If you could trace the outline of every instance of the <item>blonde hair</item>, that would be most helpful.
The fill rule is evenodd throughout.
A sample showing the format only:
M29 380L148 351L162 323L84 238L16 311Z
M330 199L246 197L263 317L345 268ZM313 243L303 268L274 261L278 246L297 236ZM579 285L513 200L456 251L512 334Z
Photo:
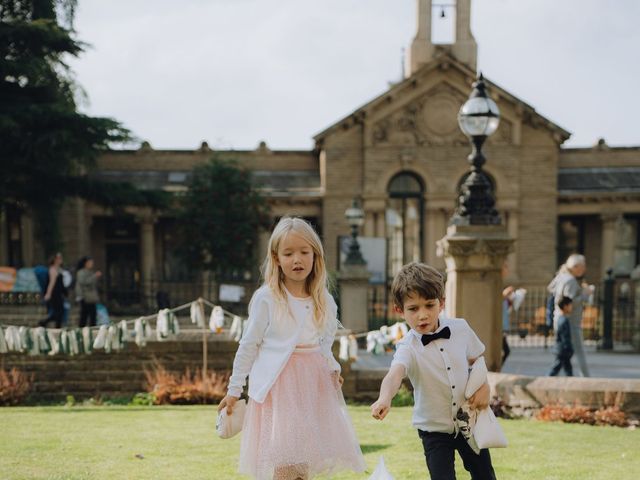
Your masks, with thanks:
M326 291L328 286L328 279L326 270L323 246L319 237L311 225L301 218L295 217L283 217L274 228L269 241L267 254L262 267L262 273L264 280L264 285L268 286L281 304L288 304L287 295L284 284L284 275L277 261L277 257L279 246L289 233L294 232L310 245L314 255L312 270L307 277L305 283L306 292L311 296L314 304L314 320L318 328L322 328L326 317L327 307Z

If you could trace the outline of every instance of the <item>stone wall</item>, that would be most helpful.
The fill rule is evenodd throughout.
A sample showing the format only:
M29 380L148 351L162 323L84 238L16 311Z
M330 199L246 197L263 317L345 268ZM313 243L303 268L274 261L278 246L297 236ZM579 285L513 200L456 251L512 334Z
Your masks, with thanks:
M32 401L64 401L68 394L79 400L98 396L104 398L131 397L137 393L144 391L145 369L151 369L156 361L169 371L176 374L183 374L187 368L192 372L202 367L202 342L194 341L173 341L171 342L152 342L141 348L132 343L127 343L123 351L107 354L101 351L74 356L61 355L51 356L44 355L32 356L14 353L0 355L0 367L7 369L15 367L25 373L33 375L33 388L30 396ZM211 371L228 371L232 369L233 360L238 344L234 341L219 341L213 340L208 342L208 357L207 368Z

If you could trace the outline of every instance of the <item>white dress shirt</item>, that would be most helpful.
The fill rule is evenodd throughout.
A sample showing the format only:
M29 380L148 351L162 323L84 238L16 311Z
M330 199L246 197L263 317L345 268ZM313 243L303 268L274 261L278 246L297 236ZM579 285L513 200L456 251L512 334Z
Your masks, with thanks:
M396 351L391 366L398 364L405 367L405 375L408 375L414 389L414 407L412 421L414 427L421 430L431 432L457 433L456 413L465 401L464 394L469 372L469 359L474 359L483 354L485 347L464 319L441 318L437 332L448 326L451 332L450 338L433 340L425 346L421 343L421 335L412 329L397 345Z
M233 371L229 381L228 394L237 397L241 395L247 376L249 376L249 396L257 402L262 403L287 362L296 345L303 344L299 339L320 345L322 353L332 370L340 371L340 366L333 356L331 349L337 328L337 306L332 296L325 289L327 312L323 331L318 331L312 321L313 306L302 299L297 300L289 294L287 305L277 301L272 291L267 286L263 286L254 293L250 303L247 328L243 334L234 360ZM313 328L317 337L314 337Z

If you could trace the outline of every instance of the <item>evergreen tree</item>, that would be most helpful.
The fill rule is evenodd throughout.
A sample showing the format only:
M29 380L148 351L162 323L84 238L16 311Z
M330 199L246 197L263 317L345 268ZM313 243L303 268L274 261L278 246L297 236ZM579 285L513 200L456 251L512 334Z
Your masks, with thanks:
M252 185L250 171L238 167L234 161L213 157L210 162L194 169L188 191L179 200L180 204L177 214L179 229L180 245L179 252L189 266L195 270L212 272L217 280L251 270L255 263L255 248L260 228L268 228L270 224L269 210L266 202Z
M65 61L70 56L77 57L86 46L74 38L73 23L76 0L0 0L0 207L9 205L33 212L37 235L47 254L60 248L57 221L61 205L66 198L79 197L107 206L116 207L128 204L161 207L166 204L166 197L158 192L143 192L130 185L103 182L90 178L88 174L94 166L97 155L116 143L132 140L130 132L114 119L93 117L78 112L75 97L79 90Z

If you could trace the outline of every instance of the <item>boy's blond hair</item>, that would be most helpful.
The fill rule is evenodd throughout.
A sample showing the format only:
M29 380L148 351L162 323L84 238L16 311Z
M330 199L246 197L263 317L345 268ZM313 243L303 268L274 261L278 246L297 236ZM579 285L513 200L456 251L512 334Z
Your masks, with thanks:
M394 279L392 285L392 300L399 309L403 310L406 298L411 294L416 294L425 299L444 299L445 294L444 283L444 277L438 270L426 264L418 262L412 262L402 267Z

